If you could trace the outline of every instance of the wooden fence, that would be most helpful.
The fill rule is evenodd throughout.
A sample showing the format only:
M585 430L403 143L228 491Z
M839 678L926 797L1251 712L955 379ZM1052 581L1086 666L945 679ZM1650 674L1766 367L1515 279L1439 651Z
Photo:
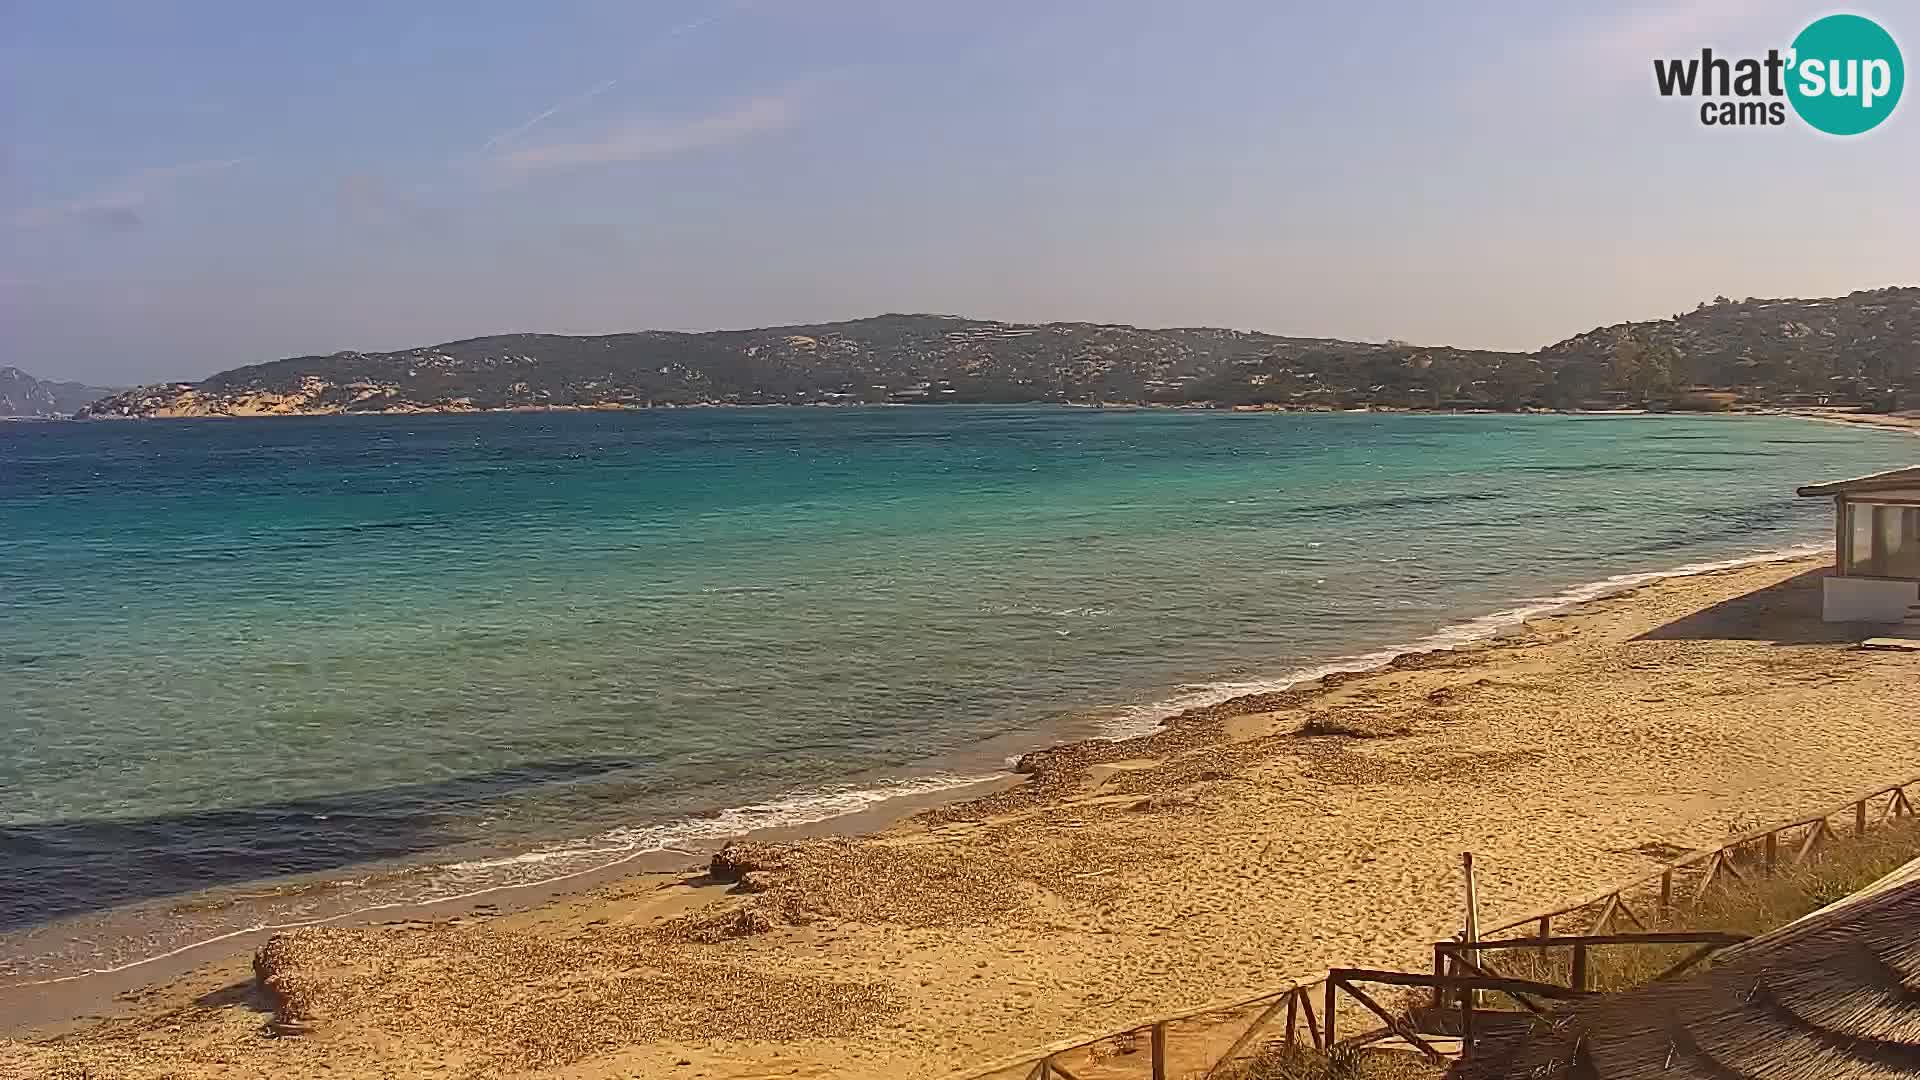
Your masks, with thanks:
M1097 1061L1101 1078L1135 1076L1159 1080L1181 1077L1215 1078L1261 1044L1273 1042L1322 1048L1332 1045L1338 991L1345 991L1373 1013L1388 1019L1387 1026L1355 1035L1343 1043L1376 1041L1399 1023L1352 985L1385 974L1408 985L1469 987L1494 977L1485 972L1469 976L1438 970L1431 976L1343 968L1244 998L1221 1000L1150 1018L1102 1034L1068 1039L956 1074L949 1080L1081 1080L1075 1070ZM1916 814L1915 797L1907 789L1920 787L1920 777L1871 791L1825 811L1737 836L1716 848L1693 852L1646 875L1587 898L1480 930L1480 948L1565 944L1578 936L1602 935L1625 922L1641 932L1617 937L1644 938L1682 906L1695 907L1718 882L1774 872L1785 853L1787 865L1798 864L1838 836L1832 820L1841 816L1853 836L1863 836L1873 827ZM1436 947L1436 962L1470 960L1471 953L1443 944ZM1517 931L1531 932L1524 938L1509 937Z
M1696 907L1715 885L1728 877L1745 883L1753 873L1772 875L1788 851L1787 866L1804 862L1820 845L1838 838L1832 819L1845 816L1852 836L1864 836L1870 828L1917 813L1907 788L1920 786L1920 776L1867 793L1821 812L1736 836L1716 848L1697 851L1648 874L1576 902L1525 916L1481 931L1482 938L1494 938L1524 930L1544 938L1578 925L1577 933L1600 934L1624 922L1647 931L1653 923L1667 920L1681 906ZM1652 919L1642 918L1642 911L1652 914Z
M1365 969L1334 969L1329 972L1324 1045L1336 1045L1337 991L1344 991L1387 1027L1383 1034L1401 1037L1409 1047L1438 1062L1445 1058L1430 1040L1435 1035L1458 1038L1460 1058L1472 1057L1482 1018L1489 1022L1532 1024L1535 1020L1553 1022L1544 1001L1572 1001L1591 995L1587 977L1589 950L1599 947L1695 945L1695 949L1650 980L1659 981L1680 975L1719 950L1749 940L1745 935L1700 931L1567 936L1543 938L1458 940L1434 943L1434 973L1385 972ZM1524 949L1544 955L1559 947L1571 950L1568 985L1516 978L1494 970L1484 953ZM1404 1016L1384 1009L1355 984L1362 982L1433 989L1431 1007L1413 1007ZM1480 995L1487 990L1505 995L1522 1010L1481 1011Z
M1164 1080L1175 1075L1214 1077L1251 1047L1264 1032L1290 1045L1303 1044L1323 1048L1322 1025L1316 1014L1316 999L1326 983L1324 978L1314 978L1244 998L1217 1000L1182 1012L1165 1014L1092 1037L1069 1039L967 1071L953 1080L983 1080L1003 1077L1024 1080L1079 1080L1069 1059L1100 1062L1104 1078L1120 1073ZM1177 1056L1173 1047L1175 1030L1180 1030L1188 1053Z

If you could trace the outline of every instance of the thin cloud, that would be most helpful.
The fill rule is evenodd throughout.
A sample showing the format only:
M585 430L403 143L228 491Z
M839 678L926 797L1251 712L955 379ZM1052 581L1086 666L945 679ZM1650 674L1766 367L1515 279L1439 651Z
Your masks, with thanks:
M584 107L620 84L621 78L610 78L582 93L562 100L538 112L519 125L494 133L482 145L479 152L484 155L513 144L529 132L559 114ZM656 49L705 27L746 7L748 3L744 1L671 28L649 42L646 47Z
M580 107L587 104L618 85L619 79L608 79L584 93L557 103L545 109L523 123L513 128L499 132L488 138L481 148L481 154L491 153L498 147L513 143L528 132L560 112Z
M791 91L753 98L731 108L674 125L631 124L619 127L596 138L524 147L496 157L504 169L518 174L612 163L666 158L696 150L734 143L787 128L795 121L799 92Z
M222 172L242 163L245 158L203 160L138 170L102 187L69 199L30 207L15 214L9 219L14 226L23 228L50 227L73 223L89 223L118 228L135 228L144 222L143 207L183 181Z

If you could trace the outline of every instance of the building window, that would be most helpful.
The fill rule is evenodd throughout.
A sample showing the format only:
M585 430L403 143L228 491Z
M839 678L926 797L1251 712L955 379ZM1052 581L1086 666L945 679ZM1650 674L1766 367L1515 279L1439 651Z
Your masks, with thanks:
M1847 564L1843 572L1847 575L1920 580L1920 506L1876 503L1849 500L1846 505L1848 517L1844 530L1848 541Z

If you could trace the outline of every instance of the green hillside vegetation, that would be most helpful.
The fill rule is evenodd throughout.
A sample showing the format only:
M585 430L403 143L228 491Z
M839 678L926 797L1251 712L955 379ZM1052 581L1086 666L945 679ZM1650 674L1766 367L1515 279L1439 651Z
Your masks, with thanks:
M1723 408L1733 403L1848 404L1884 409L1920 402L1920 288L1888 288L1835 299L1715 301L1669 319L1597 328L1531 354L1299 337L1210 328L1149 329L1090 323L1017 324L932 315L888 315L836 323L700 333L650 331L602 336L500 335L394 352L298 357L224 371L202 382L139 388L87 406L86 416L122 416L248 412L362 412L553 407L788 404L1044 402L1343 408L1503 409L1604 407Z

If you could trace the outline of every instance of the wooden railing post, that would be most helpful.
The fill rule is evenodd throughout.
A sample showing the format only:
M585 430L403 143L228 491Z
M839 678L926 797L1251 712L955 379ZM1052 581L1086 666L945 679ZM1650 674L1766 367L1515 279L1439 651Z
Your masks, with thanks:
M1336 996L1338 981L1330 977L1327 981L1324 1002L1324 1048L1330 1050L1335 1045L1336 1031L1336 1017L1337 1005Z
M1826 819L1822 818L1810 823L1805 837L1793 860L1796 865L1804 862L1814 851L1823 834L1828 828Z
M1433 946L1433 973L1436 979L1432 996L1432 1005L1436 1010L1446 1005L1446 991L1440 980L1446 973L1447 947L1445 943L1436 942Z
M1462 1061L1471 1061L1473 1054L1473 1045L1475 1038L1475 992L1469 991L1460 995L1461 1007L1461 1023L1462 1037L1460 1057Z
M1477 881L1472 852L1465 852L1462 856L1465 877L1466 901L1465 941L1478 942L1480 933L1477 900ZM1477 966L1483 961L1479 950L1469 950L1464 954L1464 959ZM1467 989L1465 993L1478 997L1479 990Z
M1920 817L1919 795L1909 794L1908 788L1920 786L1920 777L1901 784L1891 785L1815 815L1733 838L1717 849L1698 851L1594 898L1559 908L1547 915L1531 915L1491 930L1488 951L1497 951L1499 935L1536 923L1541 941L1552 940L1552 945L1519 944L1516 948L1536 947L1547 957L1569 938L1553 939L1553 925L1559 916L1605 904L1595 928L1604 929L1618 916L1642 924L1622 895L1630 889L1637 895L1657 878L1661 919L1670 920L1675 911L1675 876L1683 871L1704 870L1692 903L1697 906L1723 872L1744 883L1749 880L1733 856L1747 844L1762 842L1767 873L1780 871L1780 833L1804 828L1805 836L1789 835L1788 840L1799 839L1788 863L1803 863L1825 844L1841 839L1830 820L1852 806L1855 837L1863 837L1870 824L1882 824L1891 819ZM1241 1038L1250 1038L1284 1006L1288 1012L1286 1042L1291 1045L1297 1042L1299 1024L1304 1023L1317 1049L1331 1048L1337 1037L1338 992L1343 984L1358 1004L1379 1014L1396 1031L1405 1025L1397 1018L1385 1012L1347 978L1356 975L1396 985L1433 985L1436 1000L1444 1005L1447 993L1468 994L1457 986L1469 969L1485 977L1480 983L1503 983L1466 959L1467 943L1482 941L1477 933L1434 949L1435 979L1411 975L1415 982L1397 982L1404 974L1355 969L1325 982L1325 1028L1314 1014L1317 996L1308 984L1294 985L1277 999L1267 994L1216 1007L1235 1008L1263 1001L1271 1005ZM1056 1043L1045 1051L1025 1053L972 1077L1000 1074L1014 1068L1027 1069L1026 1080L1075 1080L1072 1071L1055 1061L1053 1055L1093 1044L1097 1039L1074 1044ZM1141 1024L1119 1033L1134 1036L1143 1028L1149 1029L1154 1045L1154 1075L1157 1080L1167 1080L1166 1045L1169 1023L1215 1011L1215 1004ZM1634 935L1599 935L1572 947L1571 990L1591 994L1590 946L1620 942ZM1726 942L1713 941L1655 979L1659 981L1683 970ZM1867 805L1882 797L1889 799L1881 816L1868 822ZM1698 940L1662 933L1643 936L1663 941ZM1508 987L1497 992L1514 994L1523 1006L1529 1003ZM1216 1070L1233 1056L1229 1053L1216 1062Z
M1208 1080L1228 1066L1231 1060L1260 1034L1283 1006L1287 1008L1291 1019L1295 995L1290 991L1284 995L1271 1001L1214 1062L1204 1076ZM1291 1041L1291 1022L1290 1018L1288 1040Z
M1617 892L1607 897L1601 910L1588 933L1599 934L1611 928L1620 906L1620 894Z

